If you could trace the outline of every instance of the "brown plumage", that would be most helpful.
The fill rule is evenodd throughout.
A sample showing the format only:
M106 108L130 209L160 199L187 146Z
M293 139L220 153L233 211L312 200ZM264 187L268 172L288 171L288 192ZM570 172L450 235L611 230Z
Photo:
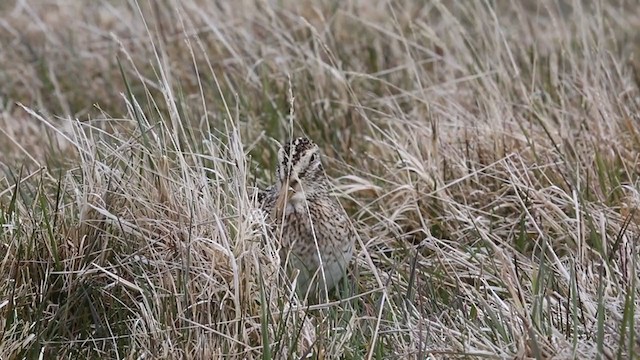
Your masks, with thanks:
M306 138L298 138L284 144L278 153L275 184L259 194L258 199L263 210L268 214L273 224L273 235L281 240L282 248L281 257L290 269L298 269L297 290L303 296L308 293L314 298L318 296L325 297L326 291L331 290L344 275L347 266L352 256L356 235L346 214L336 199L330 195L330 185L322 166L318 146Z

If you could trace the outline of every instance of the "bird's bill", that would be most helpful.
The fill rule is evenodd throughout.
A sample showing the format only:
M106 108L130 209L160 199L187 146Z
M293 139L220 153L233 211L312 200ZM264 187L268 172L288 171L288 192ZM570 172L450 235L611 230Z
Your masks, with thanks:
M281 187L276 200L275 210L277 215L281 216L284 211L286 204L291 198L294 194L294 189L291 187L289 181Z

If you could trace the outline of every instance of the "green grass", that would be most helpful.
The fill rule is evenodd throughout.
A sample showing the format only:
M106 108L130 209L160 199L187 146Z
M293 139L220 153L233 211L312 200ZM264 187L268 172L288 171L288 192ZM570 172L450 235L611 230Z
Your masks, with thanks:
M637 55L640 49L638 5L631 1L419 2L304 1L211 3L189 0L149 2L128 1L0 4L0 81L0 272L7 280L0 282L0 358L325 358L364 359L445 358L639 358L639 260L636 246L640 232L638 164L640 98ZM292 135L307 135L320 145L328 173L360 236L347 276L326 303L310 304L296 296L279 264L278 240L270 237L252 199L252 188L272 182L277 144Z

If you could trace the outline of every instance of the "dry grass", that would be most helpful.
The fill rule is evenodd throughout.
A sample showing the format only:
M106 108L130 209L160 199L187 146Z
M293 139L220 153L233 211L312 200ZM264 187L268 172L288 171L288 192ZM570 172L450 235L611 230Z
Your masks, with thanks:
M635 1L544 0L540 1L396 2L353 0L339 2L283 1L46 1L17 0L0 4L0 247L0 328L0 359L69 357L88 358L411 358L636 358L640 352L640 255L640 195L638 157L640 146L640 16ZM329 302L310 307L293 295L278 265L277 240L265 238L264 221L251 199L252 187L270 182L276 146L271 139L281 140L292 134L307 134L324 148L326 165L361 237L348 276Z

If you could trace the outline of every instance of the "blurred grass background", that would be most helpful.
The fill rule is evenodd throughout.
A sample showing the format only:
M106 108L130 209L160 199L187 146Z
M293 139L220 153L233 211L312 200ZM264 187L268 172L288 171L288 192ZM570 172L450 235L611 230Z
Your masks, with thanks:
M0 286L0 357L163 358L449 358L636 358L638 351L638 159L640 7L633 1L475 1L471 2L299 1L39 1L17 0L0 3L0 269L7 279ZM250 187L271 182L277 144L293 134L309 136L323 148L325 165L361 237L353 263L333 302L309 308L292 294L278 268L277 239L264 239L264 220L255 214Z

